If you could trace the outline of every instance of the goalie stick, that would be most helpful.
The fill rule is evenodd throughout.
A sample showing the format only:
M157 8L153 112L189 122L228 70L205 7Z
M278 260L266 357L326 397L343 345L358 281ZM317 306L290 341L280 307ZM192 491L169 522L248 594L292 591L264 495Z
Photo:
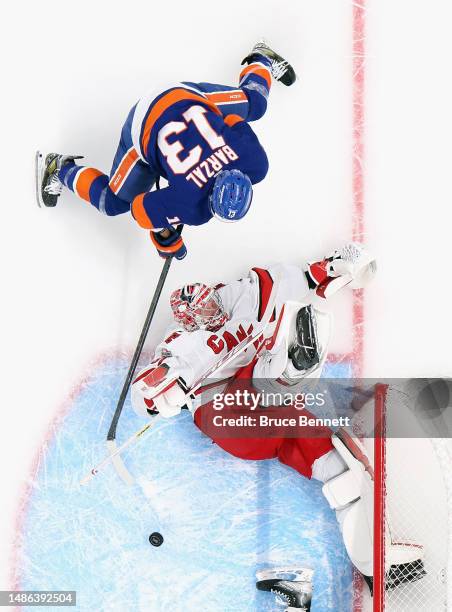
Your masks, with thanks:
M227 365L234 361L237 357L254 343L258 341L265 331L272 317L275 308L277 292L279 287L279 278L274 279L272 289L266 309L260 322L259 331L246 339L228 353L213 366L206 370L194 383L187 395L191 395L197 391L202 385L203 381L207 378L215 375ZM125 466L120 456L125 449L129 447L132 443L139 439L157 423L162 418L158 415L136 432L118 448L112 439L108 441L114 443L108 445L112 453L91 470L80 482L81 485L85 485L105 467L112 462L121 478L128 484L133 484L134 480L130 473ZM284 307L282 307L273 337L275 337L284 311ZM266 342L265 337L256 349L255 356L262 350Z

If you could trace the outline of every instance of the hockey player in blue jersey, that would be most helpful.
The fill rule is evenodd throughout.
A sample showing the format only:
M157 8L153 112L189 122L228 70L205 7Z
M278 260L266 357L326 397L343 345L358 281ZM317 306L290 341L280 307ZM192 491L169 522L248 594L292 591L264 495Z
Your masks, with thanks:
M238 88L208 83L183 82L163 85L144 95L131 110L122 129L119 146L109 176L93 168L78 165L76 156L37 153L36 164L37 198L41 206L55 206L64 186L105 214L114 215L129 212L140 226L150 231L151 239L161 256L182 259L187 252L181 236L181 224L200 225L215 217L223 221L238 221L246 215L252 201L252 185L263 180L268 170L267 156L249 122L261 118L266 110L272 78L290 86L296 79L292 66L264 43L258 43L244 60ZM151 190L160 176L168 180L168 186L160 190Z

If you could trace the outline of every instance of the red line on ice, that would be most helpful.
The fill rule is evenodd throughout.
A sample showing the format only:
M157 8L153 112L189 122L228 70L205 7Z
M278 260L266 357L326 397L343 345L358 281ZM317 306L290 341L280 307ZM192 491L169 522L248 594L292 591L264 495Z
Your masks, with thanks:
M352 125L353 133L352 169L353 193L353 212L352 239L359 242L363 240L364 234L364 219L365 197L364 171L365 149L364 143L365 135L364 131L365 119L365 45L366 23L366 0L359 0L352 5L352 13L353 23L352 27L353 39L352 59L353 113ZM364 298L362 290L355 290L353 298L353 340L352 345L354 377L361 377L363 372L364 352ZM353 581L353 612L363 612L363 578L354 570Z
M364 234L364 212L365 196L364 173L364 160L365 156L364 137L365 105L364 101L365 85L365 0L360 0L362 2L353 4L353 120L352 128L353 132L353 157L352 161L353 201L353 219L352 240L362 241ZM362 290L357 290L354 295L353 306L353 352L354 374L357 378L362 375L363 365L363 337L364 307Z

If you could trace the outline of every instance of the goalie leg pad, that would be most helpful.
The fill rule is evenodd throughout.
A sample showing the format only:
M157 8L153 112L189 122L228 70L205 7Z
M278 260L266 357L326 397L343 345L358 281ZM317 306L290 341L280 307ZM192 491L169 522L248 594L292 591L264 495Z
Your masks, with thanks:
M373 510L374 490L373 483L374 471L362 443L341 429L337 434L333 435L332 440L334 446L348 467L346 471L332 478L325 483L322 490L331 508L335 510L342 533L345 547L353 564L366 577L373 577ZM423 547L409 542L393 543L390 538L390 526L386 523L385 567L388 588L402 582L417 580L423 576Z
M322 490L331 508L335 510L341 529L345 546L352 562L359 571L367 576L371 576L373 572L373 484L369 470L368 462L364 463L355 457L339 436L334 435L332 439L333 444L347 466L347 470L325 483ZM358 441L346 436L356 454L366 453Z

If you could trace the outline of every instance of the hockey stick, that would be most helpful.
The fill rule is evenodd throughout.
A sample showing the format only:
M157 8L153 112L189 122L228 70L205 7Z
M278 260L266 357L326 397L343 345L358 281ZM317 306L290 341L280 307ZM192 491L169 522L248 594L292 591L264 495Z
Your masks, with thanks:
M276 297L279 286L279 278L275 278L265 312L260 322L260 326L259 331L248 338L238 345L224 357L201 375L189 391L188 395L192 394L201 387L203 382L207 377L215 375L227 365L228 365L244 351L261 337L269 323L275 309ZM134 434L119 447L114 444L109 446L111 454L95 467L91 470L89 474L80 481L80 485L85 485L107 465L112 461L120 475L125 481L124 475L127 474L130 480L125 482L133 482L133 478L127 470L119 455L135 441L154 426L159 418L159 414ZM262 342L256 349L255 355L258 354L265 344L265 337ZM284 307L277 323L276 329L278 329ZM121 465L123 467L118 469L117 465Z
M143 427L124 442L121 446L117 447L115 443L115 440L107 441L108 448L110 449L110 454L101 462L95 467L80 481L80 485L85 485L106 466L112 462L121 478L128 484L133 484L135 481L125 466L120 456L123 451L152 427L153 427L160 417L161 416L157 415Z
M119 476L128 484L133 484L134 480L116 451L116 435L117 425L122 412L125 401L146 339L167 276L172 262L173 257L169 257L165 261L154 293L143 327L128 371L107 436L107 447L111 454L111 460Z

